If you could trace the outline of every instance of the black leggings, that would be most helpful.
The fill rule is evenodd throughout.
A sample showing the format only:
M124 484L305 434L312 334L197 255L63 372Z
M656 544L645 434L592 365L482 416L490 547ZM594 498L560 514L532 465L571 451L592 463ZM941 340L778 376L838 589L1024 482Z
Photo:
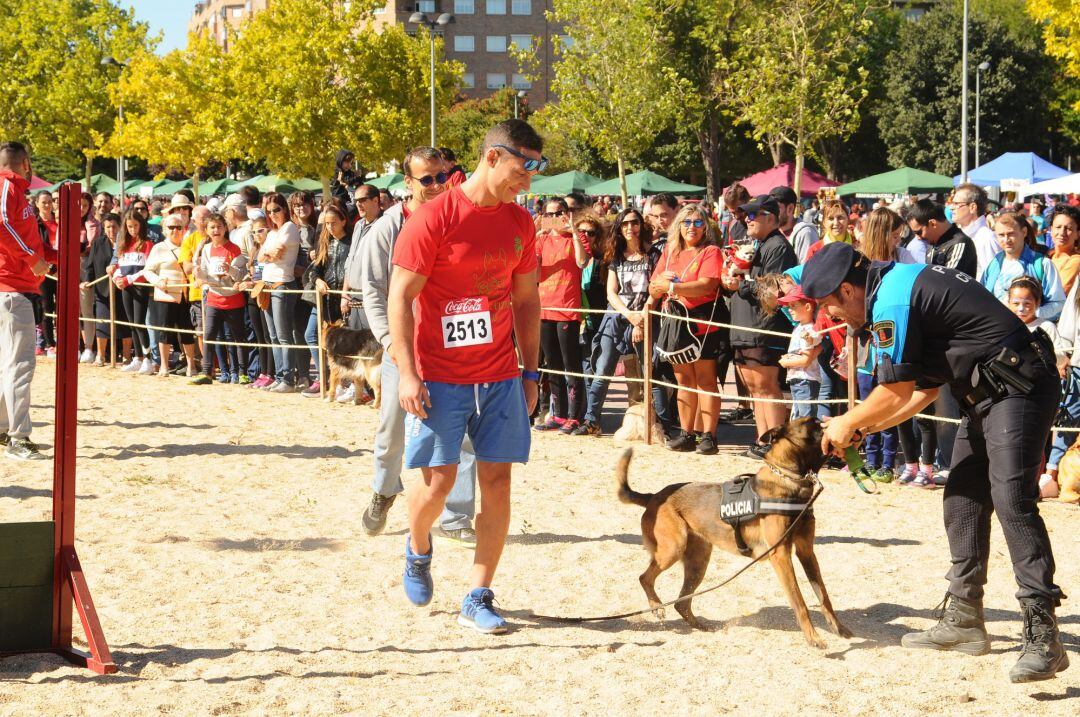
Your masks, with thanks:
M41 283L41 291L44 311L48 314L56 314L56 309L57 287L56 282L47 278ZM55 323L54 318L45 315L42 322L42 335L39 344L43 348L56 348Z
M919 463L926 465L933 465L937 449L937 429L932 420L925 418L917 418L900 423L897 427L905 462L910 463L915 463L917 458ZM919 445L917 445L914 429L914 422L917 422L920 435ZM932 404L922 411L926 414L933 415L933 406Z
M172 340L169 329L178 329L184 332L174 332L181 345L192 345L195 341L194 335L186 332L192 331L191 317L187 300L178 303L162 302L152 300L149 307L150 321L152 325L162 327L160 331L160 343L170 343Z
M130 286L121 291L121 295L124 311L130 322L137 325L131 328L134 341L133 351L136 357L144 358L149 355L143 352L150 347L150 342L148 332L146 328L146 319L150 297L150 291L148 287Z
M258 365L260 374L273 377L275 373L275 367L272 350L269 345L271 343L268 330L265 321L265 313L260 309L255 301L249 299L247 306L248 315L255 337L255 343L262 344L258 349Z
M244 308L225 309L213 307L207 304L205 310L204 341L226 341L225 330L226 324L232 337L246 337L246 331L244 325ZM210 359L211 349L208 345L203 363L204 374L212 378L214 361ZM239 374L247 373L247 356L245 351L237 351L236 356L239 367ZM227 372L228 368L223 365L220 370ZM233 341L240 341L240 338L234 338ZM222 348L219 344L214 348Z
M580 321L563 321L541 320L541 348L547 368L553 371L564 371L581 373L582 363L579 339ZM584 381L580 376L568 377L554 373L548 375L551 393L551 412L556 418L582 420L584 413L586 395Z

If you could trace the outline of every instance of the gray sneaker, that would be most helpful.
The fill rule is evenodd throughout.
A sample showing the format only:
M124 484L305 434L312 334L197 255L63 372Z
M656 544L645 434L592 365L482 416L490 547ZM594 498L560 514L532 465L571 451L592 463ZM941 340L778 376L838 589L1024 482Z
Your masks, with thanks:
M13 459L30 461L45 460L46 458L39 450L36 444L26 438L10 438L5 452L8 457Z
M297 387L284 381L282 381L270 389L270 393L294 393L298 391Z
M371 502L362 517L362 526L365 533L370 536L379 535L385 527L389 510L398 495L384 496L376 492L372 494Z
M928 630L921 632L909 633L902 636L902 646L910 648L956 651L971 655L986 655L990 650L990 640L985 628L983 610L981 603L972 602L947 593L945 598L935 611L935 616L939 618L939 622Z
M470 527L455 529L445 529L438 527L433 529L433 534L449 541L457 543L470 548L475 548L476 544L476 535L475 530Z

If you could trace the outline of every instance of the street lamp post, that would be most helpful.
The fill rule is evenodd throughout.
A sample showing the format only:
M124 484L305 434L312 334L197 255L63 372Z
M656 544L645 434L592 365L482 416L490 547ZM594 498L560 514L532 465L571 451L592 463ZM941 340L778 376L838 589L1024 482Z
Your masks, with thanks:
M961 123L961 181L965 183L968 181L968 157L967 153L968 141L968 36L969 0L963 1L962 55L962 100Z
M454 15L447 13L442 13L433 19L425 12L413 12L408 21L411 24L423 25L428 28L430 39L430 132L431 146L436 147L436 87L435 64L435 46L436 28L441 28L456 22Z
M990 64L987 60L977 65L976 72L975 114L975 140L974 163L976 169L980 164L980 108L981 80L980 75L982 71L986 71L990 68Z
M527 94L524 90L520 90L514 94L514 119L519 119L519 101L523 101Z
M125 194L125 158L122 153L118 159L118 167L117 172L120 189L120 194L119 198L121 215L125 208L124 202ZM101 66L114 66L118 68L122 71L128 64L119 61L111 56L107 56L101 60ZM121 127L124 119L122 101L118 103L118 117ZM89 186L86 191L92 191Z

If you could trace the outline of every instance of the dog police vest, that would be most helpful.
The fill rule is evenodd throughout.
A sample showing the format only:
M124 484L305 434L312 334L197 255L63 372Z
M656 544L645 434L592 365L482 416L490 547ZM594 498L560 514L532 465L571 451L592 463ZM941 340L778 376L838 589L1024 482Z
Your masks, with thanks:
M806 507L807 503L784 499L770 499L762 501L753 488L754 474L744 474L721 484L722 494L720 509L720 517L733 528L736 546L741 554L749 556L752 552L745 542L741 532L741 524L759 515L774 514L797 516Z

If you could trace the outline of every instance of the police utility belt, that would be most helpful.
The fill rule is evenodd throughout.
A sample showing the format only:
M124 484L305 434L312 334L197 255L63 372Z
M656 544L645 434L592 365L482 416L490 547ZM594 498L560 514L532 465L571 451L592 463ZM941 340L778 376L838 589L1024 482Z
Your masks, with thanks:
M973 407L987 399L995 401L1005 396L1010 387L1024 396L1034 392L1036 379L1056 370L1056 364L1053 342L1041 328L1029 333L1025 328L1029 341L1025 342L1018 341L1016 349L1004 345L994 358L977 364L973 368L970 381L972 389L963 399L968 406Z
M741 524L761 515L774 514L798 516L808 504L804 501L791 500L780 498L760 499L753 487L754 474L744 474L721 484L722 494L719 517L733 528L736 546L742 555L750 555L752 551L746 544L741 532Z

